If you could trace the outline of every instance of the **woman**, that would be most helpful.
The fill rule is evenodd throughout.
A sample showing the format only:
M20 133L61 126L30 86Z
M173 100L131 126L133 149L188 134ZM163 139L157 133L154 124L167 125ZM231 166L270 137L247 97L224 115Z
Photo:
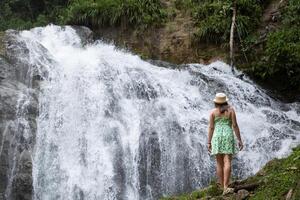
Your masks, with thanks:
M238 126L234 109L228 105L228 99L224 93L217 93L214 100L215 108L211 111L209 119L208 142L208 150L211 154L216 156L218 181L223 189L223 195L233 192L233 188L228 187L230 178L231 170L231 163L232 155L237 152L233 133L233 129L238 140L239 149L242 150L243 148L243 143L241 139L239 127Z

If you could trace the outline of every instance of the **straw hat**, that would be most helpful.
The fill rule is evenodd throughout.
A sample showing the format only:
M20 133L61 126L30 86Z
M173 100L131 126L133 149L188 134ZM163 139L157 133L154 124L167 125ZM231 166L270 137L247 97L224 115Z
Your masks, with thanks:
M227 94L221 93L217 93L213 101L216 103L221 104L226 103L228 100L227 96L225 95Z

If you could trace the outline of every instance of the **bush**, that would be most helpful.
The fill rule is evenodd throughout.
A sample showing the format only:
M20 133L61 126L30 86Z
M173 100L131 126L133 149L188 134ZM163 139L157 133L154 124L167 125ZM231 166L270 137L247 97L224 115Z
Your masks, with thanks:
M195 9L194 7L193 17L196 23L198 29L195 35L195 40L200 42L204 42L220 44L229 41L230 32L232 16L232 0L226 0L222 1L214 0L206 0L204 1L194 1ZM262 10L263 4L258 1L254 0L237 0L237 11L236 26L238 33L241 38L247 37L250 33L254 31L258 25L262 14Z
M83 25L95 27L116 26L124 25L135 26L141 28L146 28L150 26L162 23L166 19L167 14L160 1L161 0L150 0L146 1L142 0L64 0L56 0L52 1L48 0L41 1L33 0L26 0L22 1L16 0L2 0L0 3L0 30L5 30L9 28L19 29L28 28L38 25L45 25L49 23L64 24L70 24Z
M192 6L193 8L193 0L175 0L174 4L176 9L183 10L187 10L191 8Z
M127 25L147 27L147 26L163 22L166 16L166 14L159 0L141 1L143 0L100 0L96 1L88 0L73 0L70 4L67 11L67 15L64 19L66 23L76 24L80 24L97 27L112 26Z
M292 0L288 2L288 4L282 11L282 15L280 20L282 24L280 28L276 31L268 34L264 50L260 56L251 63L252 67L252 73L259 77L263 79L268 79L275 78L281 81L280 85L286 88L290 87L295 89L296 88L300 89L300 29L298 28L300 25L300 2L296 0Z
M60 13L60 11L67 6L67 0L56 0L52 1L48 0L41 1L35 0L22 0L24 1L16 0L0 0L0 30L4 30L12 28L13 29L26 29L30 28L34 26L38 26L45 25L51 22L56 23L57 17Z

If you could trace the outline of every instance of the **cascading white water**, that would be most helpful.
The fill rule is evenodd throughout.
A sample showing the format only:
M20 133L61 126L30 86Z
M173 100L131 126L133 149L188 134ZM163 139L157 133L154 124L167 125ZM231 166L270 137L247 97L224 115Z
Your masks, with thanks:
M44 76L40 88L36 143L34 155L33 168L34 199L65 199L124 199L128 200L141 199L157 199L163 195L175 194L204 186L214 177L214 159L206 152L208 112L213 107L212 100L216 91L228 92L231 104L235 107L243 139L246 146L245 150L240 152L234 160L234 175L243 177L254 173L270 159L287 155L293 145L299 144L300 116L299 104L283 104L273 99L246 77L242 80L231 74L229 66L221 62L215 62L208 66L193 64L188 65L181 70L159 67L142 60L137 56L122 50L118 50L115 46L98 41L92 44L82 45L81 40L73 28L50 25L49 26L21 32L18 38L26 43L30 55L26 60Z

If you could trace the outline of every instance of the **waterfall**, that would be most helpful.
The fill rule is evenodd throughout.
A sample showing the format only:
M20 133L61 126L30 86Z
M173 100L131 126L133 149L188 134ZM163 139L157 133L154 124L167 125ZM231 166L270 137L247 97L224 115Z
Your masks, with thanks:
M245 149L237 154L233 161L233 176L245 177L255 173L270 159L287 155L292 147L300 143L300 103L285 104L269 96L267 92L246 77L237 77L232 74L229 66L221 62L216 62L209 65L189 64L177 68L160 66L159 62L145 62L138 56L101 41L85 42L76 29L69 27L49 26L16 33L18 39L26 44L28 53L20 56L23 62L31 66L34 73L40 75L39 96L39 114L37 120L36 142L33 154L33 175L34 200L79 199L117 200L157 199L162 196L186 192L205 186L215 175L215 160L206 150L208 115L213 106L212 100L216 92L224 92L228 94L230 104L234 106L245 145Z

